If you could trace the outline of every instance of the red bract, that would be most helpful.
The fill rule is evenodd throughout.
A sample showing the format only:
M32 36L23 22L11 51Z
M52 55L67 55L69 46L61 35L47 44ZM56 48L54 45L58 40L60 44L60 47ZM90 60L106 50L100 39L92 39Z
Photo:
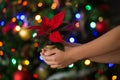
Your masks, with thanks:
M63 11L57 14L53 18L49 20L47 17L45 17L43 18L43 21L41 26L32 26L32 27L30 27L29 29L35 29L39 31L37 32L37 36L41 36L41 35L48 35L49 36L49 38L52 42L61 42L62 40L61 40L62 38L61 38L60 34L57 32L57 35L59 35L59 40L56 39L53 39L54 36L56 36L56 33L53 33L53 30L57 29L60 25L61 24L64 18L64 15L65 15L65 11ZM57 37L56 37L57 38ZM61 38L61 39L60 39Z
M49 37L50 41L55 42L55 43L58 42L63 42L62 38L59 32L58 31L54 31L56 32L51 33Z

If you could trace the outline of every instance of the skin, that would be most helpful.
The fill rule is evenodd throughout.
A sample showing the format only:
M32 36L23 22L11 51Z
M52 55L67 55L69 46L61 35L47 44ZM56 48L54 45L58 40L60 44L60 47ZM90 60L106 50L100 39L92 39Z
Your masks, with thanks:
M72 45L68 43L66 44L65 42L65 51L62 51L56 48L55 48L51 50L49 50L45 52L43 48L41 53L40 53L44 60L48 65L50 65L51 68L64 68L68 66L68 65L73 63L79 60L86 59L86 58L91 60L92 61L98 62L101 63L111 63L120 64L120 26L118 26L113 29L109 31L100 37L92 41L82 45L78 44L73 44L73 46L70 46Z

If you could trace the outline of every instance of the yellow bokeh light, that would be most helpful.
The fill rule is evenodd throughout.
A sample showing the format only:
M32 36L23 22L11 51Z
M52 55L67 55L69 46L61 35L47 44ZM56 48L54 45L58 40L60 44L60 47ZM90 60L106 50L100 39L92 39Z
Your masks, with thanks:
M21 27L17 25L15 28L16 31L20 31Z
M41 3L40 1L38 4L38 7L42 7L43 5L42 1Z
M21 28L19 32L19 34L21 38L21 39L26 40L30 39L31 37L31 31L29 29L25 28Z
M112 80L117 80L117 75L113 75L112 78Z
M18 0L18 4L21 4L22 0Z
M103 21L103 17L99 17L98 19L101 23Z
M19 34L22 36L26 35L27 34L25 30L21 30Z
M86 65L90 65L91 63L91 61L87 59L88 60L85 60L84 64Z
M2 47L3 46L3 42L1 40L0 42L0 47Z
M54 3L51 5L51 9L56 9L57 8L57 4L55 3Z
M29 65L30 61L29 63L29 60L24 60L24 65Z
M18 66L18 70L21 71L22 69L22 65L20 63Z
M36 19L37 21L41 19L41 16L40 15L36 15L35 17L35 21Z

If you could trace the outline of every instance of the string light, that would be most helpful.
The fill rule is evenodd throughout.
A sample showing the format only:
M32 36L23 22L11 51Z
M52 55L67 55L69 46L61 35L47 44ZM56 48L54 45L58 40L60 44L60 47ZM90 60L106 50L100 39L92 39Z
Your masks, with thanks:
M90 27L94 29L95 27L96 29L96 23L95 22L91 22L90 25Z
M75 16L76 19L79 20L80 20L81 16L80 13L76 13Z
M112 78L112 80L117 80L117 75L113 75Z
M34 73L33 76L36 80L38 78L38 74Z
M37 21L41 19L41 16L40 15L36 15L35 17L35 21L36 19Z
M76 22L75 25L76 28L79 28L80 24L79 22Z
M3 42L1 40L0 42L0 47L2 47L3 46Z
M28 61L27 59L23 61L23 64L27 66L30 64L29 59Z
M33 36L33 38L37 36L37 33L33 33L32 38Z
M38 4L38 7L42 7L43 5L42 1L41 3L40 1Z
M25 15L21 15L20 18L22 20L26 19L25 18Z
M110 63L108 65L109 69L110 68L114 66L114 64Z
M36 22L40 23L42 22L42 19L41 19Z
M4 54L2 50L0 50L0 56L4 56L2 55Z
M21 28L18 24L15 28L15 31L20 31L21 29Z
M15 52L15 48L11 48L11 52L15 53L13 52Z
M95 37L98 37L98 33L95 29L92 33Z
M28 2L27 1L23 1L22 5L25 6L27 6Z
M88 66L89 65L91 64L91 61L87 59L87 60L84 61L84 64Z
M100 23L101 22L103 21L103 17L99 17L98 19Z
M11 59L12 64L16 65L14 64L16 64L16 59L14 58Z
M85 8L88 12L89 11L92 9L90 5L86 5Z
M21 71L22 69L22 65L20 63L18 66L18 70Z
M25 18L25 15L22 13L18 13L16 16L17 21L18 20L22 20L22 22Z
M74 64L71 64L67 67L72 68L74 67Z
M52 10L53 8L53 10L57 8L57 4L56 3L52 3L51 8Z
M16 18L14 16L11 20L12 22L16 22Z
M18 0L18 4L21 4L22 0Z
M42 60L43 60L42 56L39 56L39 59Z
M74 37L70 37L69 40L69 42L74 43L75 42L75 38Z
M5 13L6 13L6 8L3 8L2 12Z
M1 21L0 22L0 26L4 26L5 25L5 21L3 20Z
M38 47L39 44L36 42L32 45L34 45L34 47Z

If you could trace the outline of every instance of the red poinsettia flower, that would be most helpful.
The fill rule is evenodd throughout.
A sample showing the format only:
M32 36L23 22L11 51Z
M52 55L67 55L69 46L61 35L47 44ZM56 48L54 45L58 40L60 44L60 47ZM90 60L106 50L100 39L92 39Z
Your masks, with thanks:
M53 42L62 42L63 41L61 36L59 32L58 31L54 32L53 30L57 29L59 27L63 20L64 19L65 11L63 11L57 14L51 19L50 20L46 17L43 18L43 21L41 26L33 26L28 29L34 29L38 30L37 35L37 36L48 35L48 38Z

